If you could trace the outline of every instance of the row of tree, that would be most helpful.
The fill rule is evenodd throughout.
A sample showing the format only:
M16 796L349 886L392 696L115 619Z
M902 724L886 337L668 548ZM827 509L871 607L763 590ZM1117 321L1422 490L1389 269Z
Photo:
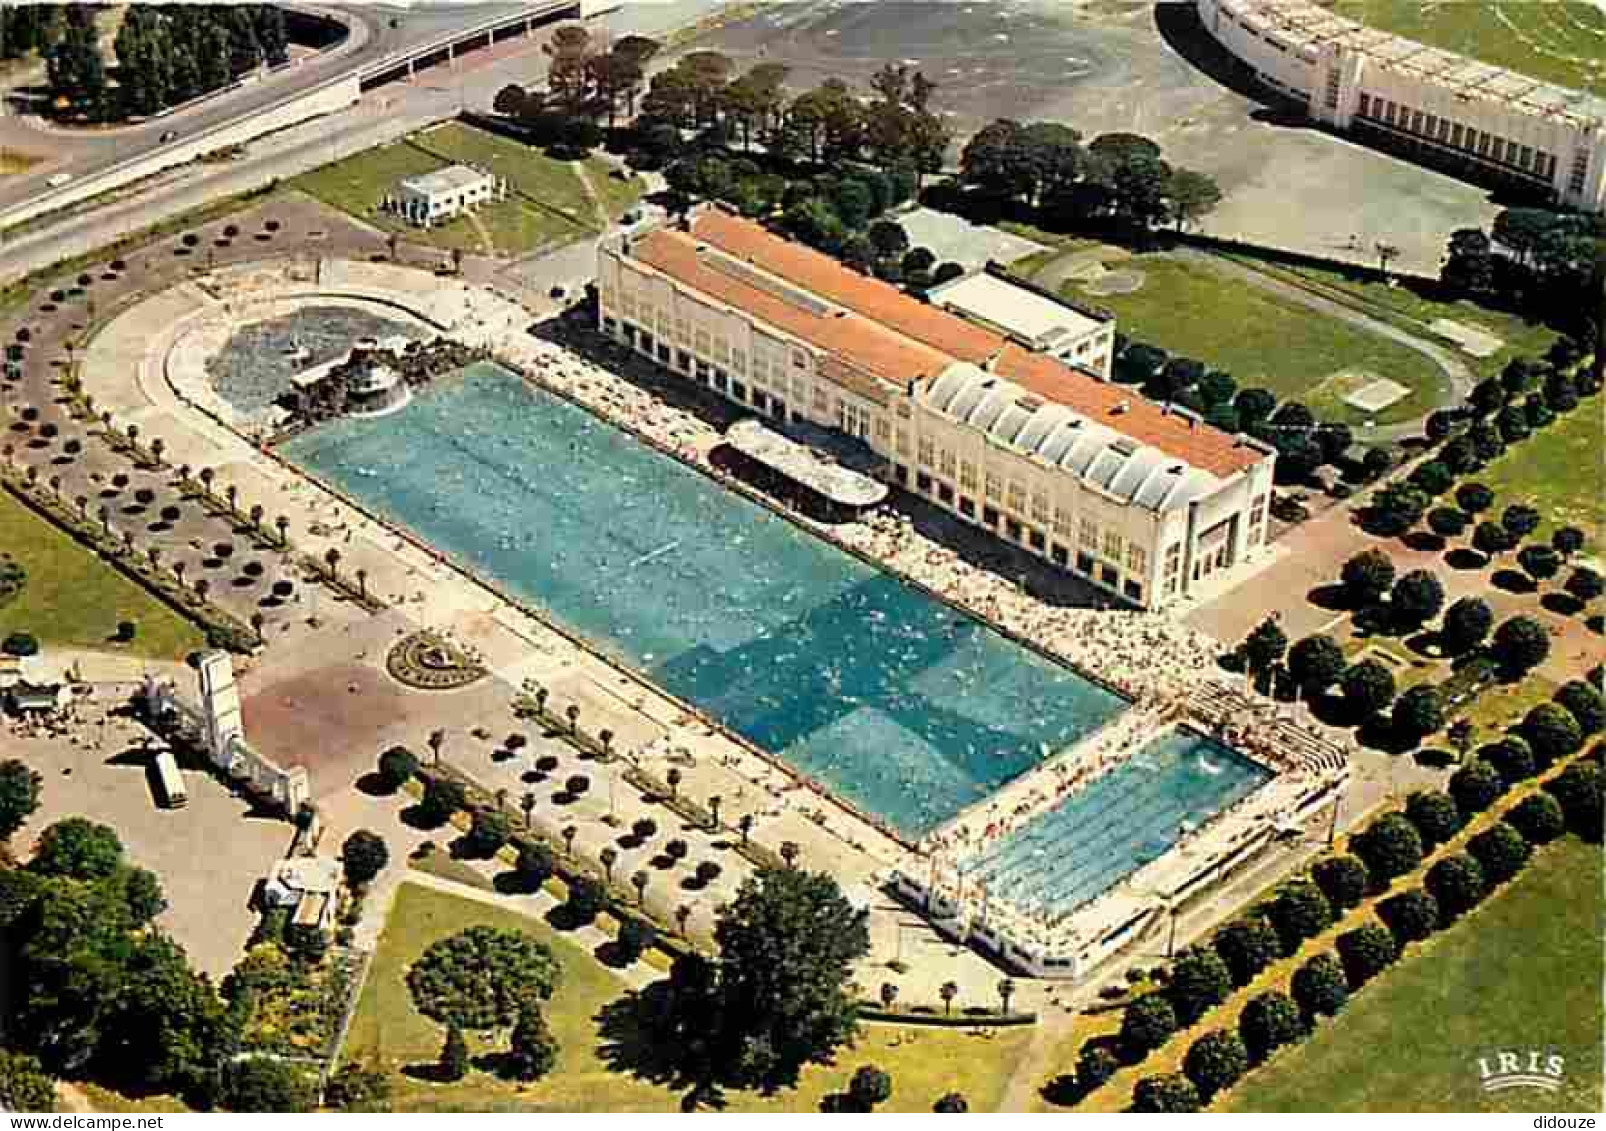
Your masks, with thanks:
M1602 815L1600 746L1585 759L1570 766L1466 843L1465 850L1444 855L1430 866L1421 885L1390 894L1376 903L1376 919L1337 936L1332 950L1312 954L1294 970L1288 993L1271 989L1246 1001L1235 1027L1211 1029L1192 1040L1178 1073L1144 1077L1134 1087L1133 1108L1139 1111L1194 1111L1207 1104L1280 1048L1301 1041L1319 1020L1340 1012L1352 994L1401 957L1405 947L1450 924L1520 872L1536 846L1549 843L1568 831L1597 844L1601 838ZM1291 881L1200 945L1180 953L1165 973L1162 987L1129 1003L1116 1036L1092 1038L1081 1046L1074 1072L1056 1082L1057 1091L1082 1096L1103 1085L1124 1064L1139 1064L1179 1032L1191 1028L1274 963L1290 957L1365 899L1381 895L1517 783L1537 773L1538 763L1512 764L1510 777L1501 777L1479 758L1453 776L1449 790L1413 792L1403 810L1384 814L1351 838L1350 849L1317 860L1306 877ZM1501 741L1519 746L1525 741L1515 733Z
M277 65L289 57L284 11L272 4L141 4L128 7L114 42L117 66L109 72L102 52L93 5L68 5L62 18L33 22L30 42L45 56L48 88L57 112L99 122L132 115L146 115L216 90L264 64Z
M1084 146L1080 132L1057 122L1022 123L1002 118L986 126L966 143L960 159L961 183L989 200L1025 206L1048 227L1062 228L1109 220L1144 231L1165 222L1180 229L1203 218L1222 200L1221 189L1210 176L1171 165L1163 159L1161 147L1149 138L1133 133L1104 133Z

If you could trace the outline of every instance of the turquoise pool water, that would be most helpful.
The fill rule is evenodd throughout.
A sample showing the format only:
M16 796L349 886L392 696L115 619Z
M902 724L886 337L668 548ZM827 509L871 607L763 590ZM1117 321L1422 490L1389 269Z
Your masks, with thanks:
M476 365L387 418L335 420L284 445L283 454L505 586L804 773L912 838L923 834L1124 709L1126 701L820 540L573 406L492 365Z
M984 883L989 895L1026 907L1040 906L1052 912L1068 910L1097 895L1171 848L1182 835L1255 790L1272 776L1268 770L1216 740L1182 728L1165 735L1033 822L1001 839L965 866L966 877Z

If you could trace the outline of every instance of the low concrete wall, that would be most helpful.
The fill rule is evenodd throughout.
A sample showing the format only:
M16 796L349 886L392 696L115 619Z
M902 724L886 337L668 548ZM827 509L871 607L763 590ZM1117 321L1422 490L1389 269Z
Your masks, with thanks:
M351 73L244 118L159 147L150 152L42 194L0 215L0 230L67 207L225 148L244 144L256 138L353 105L360 97L358 77Z

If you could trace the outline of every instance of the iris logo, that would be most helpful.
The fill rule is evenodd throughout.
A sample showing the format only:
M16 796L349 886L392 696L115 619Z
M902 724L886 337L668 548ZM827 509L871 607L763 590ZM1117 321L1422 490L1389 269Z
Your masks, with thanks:
M1479 1057L1476 1062L1480 1085L1485 1092L1492 1093L1514 1088L1533 1088L1552 1092L1559 1090L1564 1074L1565 1059L1560 1055L1547 1050L1531 1049L1498 1049Z

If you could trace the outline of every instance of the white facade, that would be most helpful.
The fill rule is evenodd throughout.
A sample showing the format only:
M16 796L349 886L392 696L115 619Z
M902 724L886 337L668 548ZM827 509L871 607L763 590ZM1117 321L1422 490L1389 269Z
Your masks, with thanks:
M384 203L386 209L398 214L415 226L427 228L449 220L482 204L504 199L507 194L506 180L487 171L464 165L455 165L430 173L402 179Z
M1052 356L1108 379L1111 371L1115 326L1114 319L1068 305L1062 300L988 271L959 278L928 291L927 298L935 305L995 330L1035 351Z
M1549 191L1558 203L1593 212L1606 208L1606 99L1546 83L1340 18L1309 0L1196 0L1201 23L1226 50L1252 68L1262 81L1305 104L1311 118L1337 129L1372 134L1423 148L1518 183Z
M1275 452L1251 439L1218 433L1184 410L1165 410L1056 362L1047 367L1065 378L1066 392L1096 390L1105 408L1096 410L1036 379L1030 389L986 368L927 349L930 375L902 382L879 376L838 346L872 325L791 281L770 277L749 261L742 268L762 291L727 291L784 313L788 328L711 295L638 257L634 239L621 235L598 245L599 325L608 336L711 391L775 420L804 420L855 436L886 462L881 473L891 481L1141 608L1160 608L1184 596L1211 575L1255 554L1265 543ZM1157 416L1173 438L1193 439L1213 455L1214 472L1121 431L1126 413L1153 428ZM664 231L646 238L683 239L687 249L706 235L695 230L686 237ZM878 327L900 348L908 340ZM772 303L791 292L784 310Z

